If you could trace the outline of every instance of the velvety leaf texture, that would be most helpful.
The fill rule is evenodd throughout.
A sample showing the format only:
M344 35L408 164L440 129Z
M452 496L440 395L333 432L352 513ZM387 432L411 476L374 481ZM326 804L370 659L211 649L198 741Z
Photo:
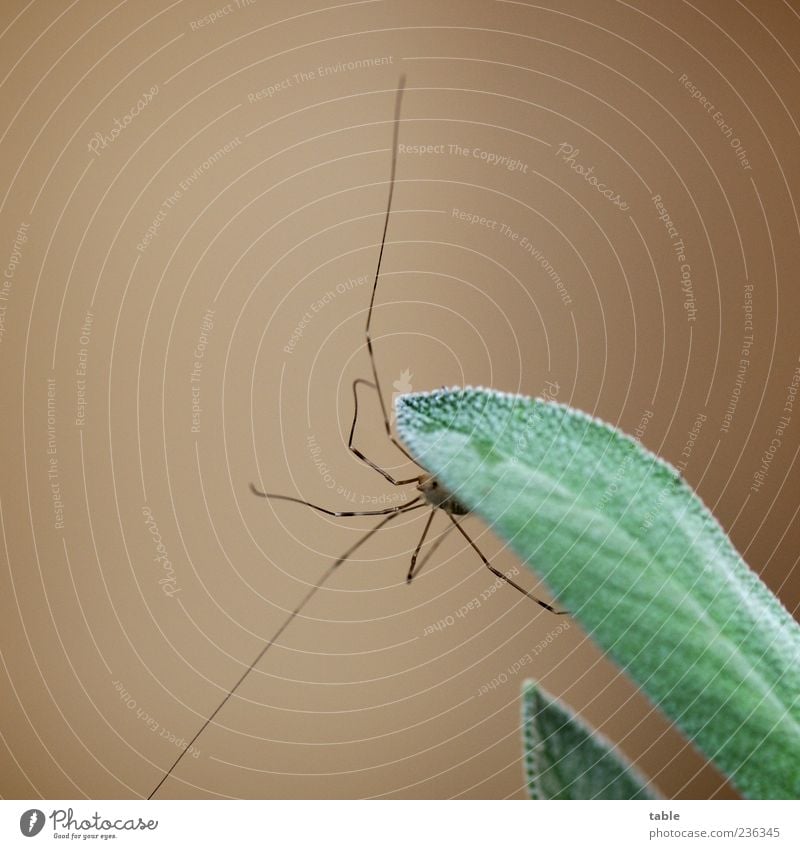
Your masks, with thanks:
M565 706L532 681L526 681L523 685L522 699L524 762L529 796L533 799L587 800L592 799L654 799L643 778L612 745L605 737L587 726Z
M684 732L750 798L800 798L800 628L739 555L715 519L675 469L614 428L564 405L482 389L456 389L400 396L397 402L397 429L413 455L469 508L485 519L544 580L556 598Z

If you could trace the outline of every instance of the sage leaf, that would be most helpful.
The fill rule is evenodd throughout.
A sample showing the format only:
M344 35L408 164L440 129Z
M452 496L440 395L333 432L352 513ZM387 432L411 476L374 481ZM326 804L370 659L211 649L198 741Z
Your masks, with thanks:
M454 389L400 396L396 401L398 433L416 459L464 504L487 522L543 580L558 601L703 753L721 768L743 795L752 798L800 798L800 627L741 558L715 518L674 468L615 428L562 404L484 389Z
M524 763L529 796L533 799L565 799L578 800L601 799L651 799L655 797L648 787L646 781L602 734L590 728L566 706L532 681L525 681L522 690L522 703Z

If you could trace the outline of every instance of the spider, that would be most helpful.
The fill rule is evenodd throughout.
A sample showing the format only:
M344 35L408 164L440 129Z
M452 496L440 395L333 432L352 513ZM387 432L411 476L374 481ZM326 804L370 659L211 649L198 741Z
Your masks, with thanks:
M371 324L391 210L395 183L400 116L406 77L401 76L396 92L393 126L392 157L388 197L380 246L367 317L365 335L373 379L356 378L352 385L354 412L348 440L348 449L360 460L384 477L391 485L399 487L414 485L419 494L404 504L371 511L336 511L293 496L262 491L251 483L250 492L261 498L299 503L331 517L351 517L382 516L381 520L335 560L305 595L267 642L178 756L147 798L152 799L203 732L297 615L340 566L369 539L397 516L428 506L430 510L421 535L412 555L405 582L411 583L442 542L450 530L457 529L488 569L498 578L553 614L565 614L532 594L492 565L461 525L459 518L471 514L469 508L433 475L426 471L393 434L375 360L371 331ZM361 386L373 389L379 400L386 435L395 447L422 471L411 477L398 479L367 457L354 443L359 407L359 390ZM448 531L438 537L418 565L418 558L437 511L442 511L452 523Z

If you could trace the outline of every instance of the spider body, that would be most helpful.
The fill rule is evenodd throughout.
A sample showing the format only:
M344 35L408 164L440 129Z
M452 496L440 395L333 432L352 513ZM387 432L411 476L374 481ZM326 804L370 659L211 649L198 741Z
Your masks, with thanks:
M450 515L466 515L471 511L465 506L444 486L432 475L425 473L420 475L418 479L417 490L421 492L426 502L433 507L441 509Z

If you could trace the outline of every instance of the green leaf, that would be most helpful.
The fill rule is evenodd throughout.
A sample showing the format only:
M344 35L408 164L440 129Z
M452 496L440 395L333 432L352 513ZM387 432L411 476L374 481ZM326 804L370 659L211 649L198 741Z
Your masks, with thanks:
M486 520L543 579L559 601L697 746L729 776L743 794L752 798L800 798L800 628L738 554L715 519L675 469L614 428L564 405L486 390L454 389L398 397L397 429L414 457L465 505Z
M613 746L603 735L585 725L568 707L531 681L524 681L522 699L524 762L529 794L532 799L651 799L655 797L647 787L647 782Z

